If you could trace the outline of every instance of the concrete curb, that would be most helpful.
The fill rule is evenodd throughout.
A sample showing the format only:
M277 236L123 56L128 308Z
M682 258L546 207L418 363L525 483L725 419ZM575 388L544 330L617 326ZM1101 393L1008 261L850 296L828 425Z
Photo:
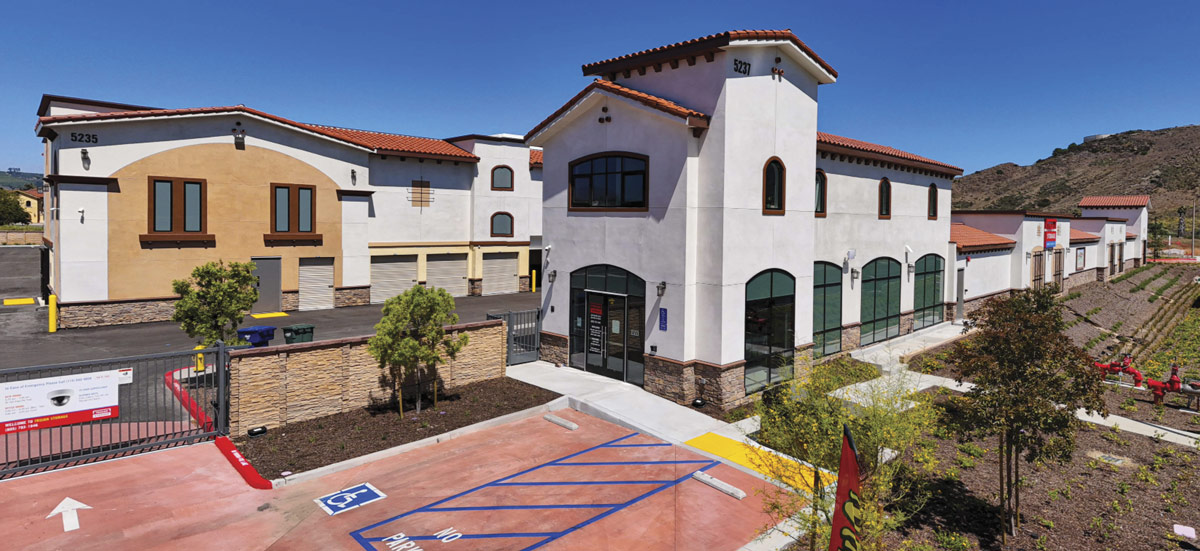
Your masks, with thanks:
M427 438L321 467L308 471L273 480L272 485L276 488L315 479L330 474L350 469L413 450L429 446L445 441L512 422L541 415L570 407L570 399L564 395L543 405L508 414Z

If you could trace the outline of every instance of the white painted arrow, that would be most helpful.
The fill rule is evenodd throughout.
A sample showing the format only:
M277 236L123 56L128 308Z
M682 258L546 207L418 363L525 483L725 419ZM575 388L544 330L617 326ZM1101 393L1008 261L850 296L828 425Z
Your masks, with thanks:
M62 515L64 533L79 529L78 509L91 509L91 507L84 504L69 497L65 497L46 518L49 519L58 514Z

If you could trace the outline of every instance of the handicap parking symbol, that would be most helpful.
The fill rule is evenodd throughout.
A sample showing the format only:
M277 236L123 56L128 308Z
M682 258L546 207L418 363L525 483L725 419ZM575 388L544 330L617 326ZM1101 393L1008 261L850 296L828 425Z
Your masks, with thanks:
M356 486L314 499L319 506L330 515L336 515L387 497L384 493L367 482Z

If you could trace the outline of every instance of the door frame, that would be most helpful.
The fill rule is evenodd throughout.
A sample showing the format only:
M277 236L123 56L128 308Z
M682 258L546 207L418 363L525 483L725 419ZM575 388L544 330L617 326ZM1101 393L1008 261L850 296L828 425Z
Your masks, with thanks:
M262 300L261 281L261 276L256 275L255 286L259 293L259 298L251 308L251 313L269 313L282 311L282 256L260 256L258 257L250 257L250 261L256 263L256 270L258 266L257 262L261 260L272 260L277 262L276 281L276 287L279 291L275 301L278 306L276 309L264 309L260 311L258 307Z
M956 276L956 319L961 322L965 315L965 268L958 268Z

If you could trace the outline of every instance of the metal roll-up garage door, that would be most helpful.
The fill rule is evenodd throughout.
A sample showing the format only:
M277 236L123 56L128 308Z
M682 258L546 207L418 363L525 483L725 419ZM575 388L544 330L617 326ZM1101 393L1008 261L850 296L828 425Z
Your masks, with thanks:
M299 310L313 310L334 308L334 260L330 258L301 258L299 262Z
M388 299L404 292L417 284L417 255L394 255L392 256L376 256L371 258L371 302L376 304L384 302Z
M515 293L519 291L518 252L506 252L504 253L484 253L483 258L483 270L482 291L484 295Z
M453 296L466 296L468 292L468 283L467 254L445 254L441 255L431 255L427 256L426 286L430 288L442 288L446 290Z

